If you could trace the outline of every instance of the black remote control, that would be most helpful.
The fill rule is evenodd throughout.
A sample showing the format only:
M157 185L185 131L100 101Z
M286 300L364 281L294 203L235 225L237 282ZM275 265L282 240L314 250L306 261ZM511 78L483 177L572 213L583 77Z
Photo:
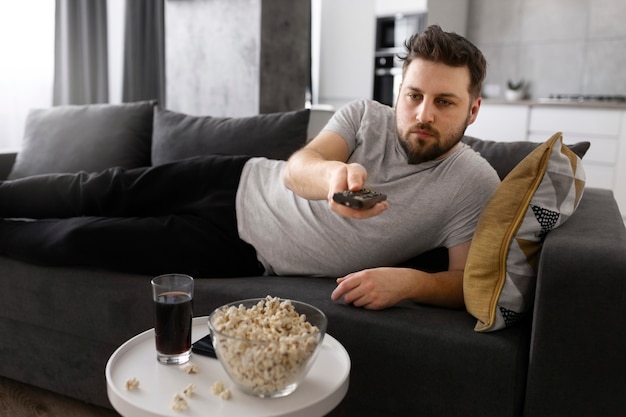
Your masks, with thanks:
M211 339L211 335L209 334L196 342L192 344L192 352L202 355L211 357L216 359L216 354Z
M364 189L357 191L350 191L348 190L333 194L333 200L338 203L342 204L351 208L360 209L369 209L377 203L386 200L387 196L384 194L364 188Z

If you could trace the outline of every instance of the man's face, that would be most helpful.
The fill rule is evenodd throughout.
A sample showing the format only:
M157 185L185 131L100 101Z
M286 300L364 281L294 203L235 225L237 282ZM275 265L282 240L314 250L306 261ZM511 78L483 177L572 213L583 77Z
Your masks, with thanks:
M481 101L480 97L472 98L468 91L470 80L469 70L465 67L454 67L421 59L416 59L407 67L396 104L396 118L399 141L409 156L409 163L414 164L442 158L448 154L461 139L467 126L475 121Z

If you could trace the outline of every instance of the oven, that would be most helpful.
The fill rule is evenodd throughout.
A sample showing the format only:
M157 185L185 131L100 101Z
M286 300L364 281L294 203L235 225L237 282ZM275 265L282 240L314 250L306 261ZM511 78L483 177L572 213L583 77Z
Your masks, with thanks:
M396 101L399 88L402 78L402 73L401 62L392 54L379 54L375 57L374 86L373 99L389 106L394 106Z
M373 99L391 107L395 104L402 77L402 63L396 56L405 52L404 43L411 35L424 31L426 24L426 12L416 14L399 14L391 16L378 17L376 23L376 43L374 68Z

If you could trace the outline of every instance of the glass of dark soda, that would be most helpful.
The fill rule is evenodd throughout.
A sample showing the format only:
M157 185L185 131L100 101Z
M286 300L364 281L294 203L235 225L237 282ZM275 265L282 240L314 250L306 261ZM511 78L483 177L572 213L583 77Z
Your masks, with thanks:
M152 286L155 316L155 339L158 362L165 364L181 364L189 361L191 354L191 335L193 314L192 309L194 282L192 276L181 274L165 274L153 278L151 282Z

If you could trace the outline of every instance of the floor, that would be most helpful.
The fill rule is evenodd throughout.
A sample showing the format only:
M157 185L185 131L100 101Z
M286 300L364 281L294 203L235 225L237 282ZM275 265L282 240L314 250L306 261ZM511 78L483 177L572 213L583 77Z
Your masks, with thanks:
M85 403L81 401L63 396L6 378L0 377L0 417L120 417L119 414L112 410Z

